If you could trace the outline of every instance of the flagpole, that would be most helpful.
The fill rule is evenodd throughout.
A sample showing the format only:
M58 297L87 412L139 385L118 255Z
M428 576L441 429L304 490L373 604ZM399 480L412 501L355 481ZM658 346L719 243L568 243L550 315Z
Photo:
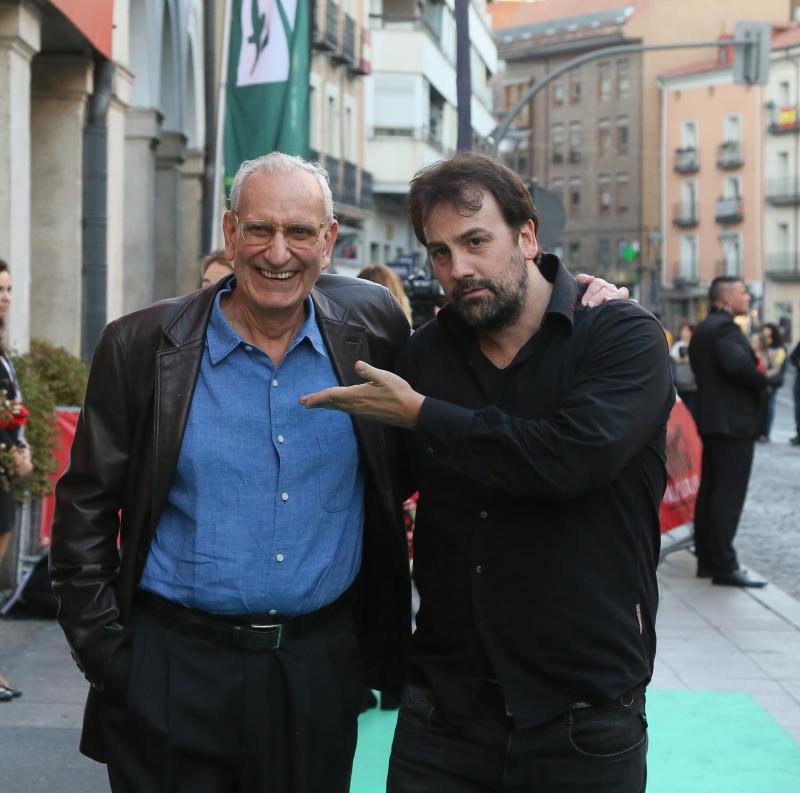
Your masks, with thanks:
M223 21L223 36L218 101L218 106L214 176L214 194L212 212L213 221L212 244L212 249L217 249L221 247L220 237L222 224L216 215L221 203L221 190L224 177L224 157L223 144L226 106L227 80L230 43L230 32L233 0L225 0L225 7Z

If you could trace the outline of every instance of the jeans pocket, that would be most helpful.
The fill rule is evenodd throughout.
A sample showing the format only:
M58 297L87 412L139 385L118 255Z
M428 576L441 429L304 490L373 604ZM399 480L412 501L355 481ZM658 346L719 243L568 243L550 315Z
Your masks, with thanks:
M626 710L615 710L608 713L592 715L584 719L573 721L569 726L569 744L581 756L599 759L611 759L623 757L646 745L647 739L647 725L646 718L642 712Z
M441 730L446 728L447 724L431 690L424 688L407 684L403 691L399 712L399 718L417 727L421 727L426 729Z

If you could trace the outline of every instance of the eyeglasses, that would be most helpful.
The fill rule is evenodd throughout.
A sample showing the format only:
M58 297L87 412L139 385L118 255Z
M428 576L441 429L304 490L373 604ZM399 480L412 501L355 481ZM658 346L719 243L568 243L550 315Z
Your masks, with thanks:
M297 248L310 248L316 243L322 230L326 226L325 222L318 224L299 222L293 222L285 224L277 224L262 220L239 220L238 215L236 216L242 239L245 243L249 244L266 246L273 241L278 231L282 232L288 245Z

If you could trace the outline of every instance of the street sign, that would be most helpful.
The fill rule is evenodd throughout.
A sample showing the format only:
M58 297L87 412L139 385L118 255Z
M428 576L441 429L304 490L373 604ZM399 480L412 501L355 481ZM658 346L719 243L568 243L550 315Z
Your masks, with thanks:
M735 34L735 40L749 42L745 45L739 44L734 48L733 73L734 84L742 85L767 85L770 62L772 26L769 22L742 22L736 23Z

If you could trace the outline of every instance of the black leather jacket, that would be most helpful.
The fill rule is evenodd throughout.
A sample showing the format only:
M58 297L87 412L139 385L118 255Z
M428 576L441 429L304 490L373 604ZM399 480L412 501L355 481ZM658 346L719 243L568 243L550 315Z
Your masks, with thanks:
M87 390L67 469L58 484L49 562L54 590L59 603L59 619L77 663L93 686L87 704L82 751L101 760L99 725L92 701L106 681L114 653L127 639L133 597L173 478L204 346L205 330L217 291L226 281L186 296L165 301L114 321L106 327L93 356ZM399 688L404 642L410 625L408 567L400 505L401 493L396 493L394 437L379 424L356 419L354 423L367 474L362 570L355 585L367 682L373 687L394 690ZM409 333L407 319L387 290L365 281L332 275L321 275L312 293L319 326L341 384L357 383L353 365L360 359L390 370Z

